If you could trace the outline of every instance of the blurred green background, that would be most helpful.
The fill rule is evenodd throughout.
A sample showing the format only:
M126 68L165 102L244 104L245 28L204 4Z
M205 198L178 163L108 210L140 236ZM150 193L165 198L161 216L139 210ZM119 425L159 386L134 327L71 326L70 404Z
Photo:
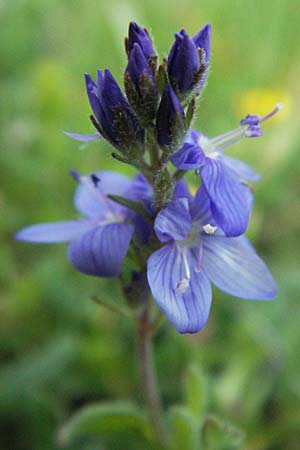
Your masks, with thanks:
M96 142L84 148L63 135L62 130L92 132L88 117L90 112L83 79L84 71L94 74L97 68L109 68L120 82L126 62L123 43L129 21L134 20L150 29L160 55L166 55L173 41L173 33L183 27L192 35L207 21L213 24L213 48L210 77L203 95L196 122L197 128L210 136L232 129L247 112L266 114L279 100L285 104L285 109L264 126L265 137L241 142L230 149L230 153L254 165L263 177L256 189L256 202L248 234L278 281L280 292L275 302L265 303L237 300L215 290L211 316L205 329L196 336L180 336L166 322L156 338L156 361L165 406L181 402L187 367L191 364L202 369L207 412L220 416L244 431L246 436L244 450L300 450L300 275L299 271L300 191L299 75L300 71L300 5L298 0L255 0L248 2L237 0L182 0L171 4L157 0L0 0L0 116L1 121L0 198L1 245L0 250L0 328L1 361L0 384L1 450L51 450L60 448L56 433L67 419L82 406L91 402L121 398L141 401L138 386L132 325L91 302L89 296L94 293L117 299L120 294L116 283L83 276L72 269L65 255L65 246L34 246L13 241L14 231L32 223L74 218L76 214L72 205L74 183L68 174L70 167L85 173L105 168L135 173L111 159L108 144ZM124 438L118 443L86 437L64 447L73 450L147 450Z

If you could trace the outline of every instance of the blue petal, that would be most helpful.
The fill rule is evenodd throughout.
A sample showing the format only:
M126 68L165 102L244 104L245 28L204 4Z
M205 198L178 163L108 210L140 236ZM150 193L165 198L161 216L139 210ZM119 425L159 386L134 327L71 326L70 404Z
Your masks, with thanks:
M85 74L85 78L86 86L87 93L92 110L95 116L98 121L101 114L101 109L100 102L98 97L97 86L95 82L94 82L89 74Z
M277 291L277 287L275 282L265 263L261 260L248 240L244 237L233 238L219 237L210 237L208 236L203 238L203 248L202 263L203 269L211 281L220 289L230 294L244 299L263 300L269 300L275 298Z
M186 182L182 177L176 184L174 192L173 198L186 198L190 201L188 202L191 203L193 199L193 197L189 191L189 190L188 186Z
M81 134L68 132L64 132L64 134L71 138L76 140L80 142L90 142L92 141L101 139L102 137L99 133L87 134Z
M222 159L224 164L232 170L236 175L238 177L242 180L257 181L260 179L260 175L256 172L254 170L252 167L240 160L236 158L227 156L228 155L222 155Z
M87 183L81 183L78 187L75 193L74 202L76 208L80 213L89 218L101 218L106 216L107 212L112 211L116 213L119 212L124 212L124 208L117 204L117 203L107 199L104 194L125 195L132 185L132 180L129 178L116 172L110 171L101 171L94 173L100 180L96 187L93 183L92 183L88 176L86 177Z
M23 229L19 231L15 234L15 239L23 241L33 242L40 243L54 243L65 242L70 240L76 236L91 229L94 225L91 221L78 220L74 221L66 221L50 223L44 223L40 224L32 225Z
M171 158L173 165L178 168L184 170L191 170L196 169L202 166L205 162L205 155L201 148L197 145L194 145L189 143L185 143L182 148L175 153Z
M187 198L181 198L173 200L159 212L155 220L154 227L156 234L158 238L161 242L165 242L171 239L178 240L183 240L187 235L191 228L192 223L191 218L189 211L189 204Z
M249 188L241 183L234 173L220 161L210 158L206 158L206 162L201 171L201 176L203 184L211 201L212 214L217 223L223 230L227 236L237 236L243 234L247 228L251 211L252 202L248 202L251 195Z
M197 264L195 255L189 249L177 247L175 243L170 243L153 253L148 260L147 271L148 280L153 297L158 305L170 321L180 333L194 333L200 331L204 326L207 321L209 314L212 296L210 283L207 277L203 271L195 272L194 268ZM178 292L178 284L187 277L183 253L186 252L188 262L190 269L190 282L185 292Z
M120 274L124 258L127 252L128 248L134 228L131 224L114 223L103 226L99 226L79 236L70 242L68 250L68 255L71 262L76 269L85 274L104 277L116 277Z
M202 225L210 224L214 226L216 221L213 218L211 208L211 203L210 198L207 193L203 185L201 185L198 189L193 200L191 208L191 214L193 222L198 222Z

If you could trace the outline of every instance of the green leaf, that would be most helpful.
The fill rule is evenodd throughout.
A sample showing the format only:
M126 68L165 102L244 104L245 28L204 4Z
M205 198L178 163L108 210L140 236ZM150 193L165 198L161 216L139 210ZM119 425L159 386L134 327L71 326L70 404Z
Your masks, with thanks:
M110 438L114 436L120 437L124 436L136 439L143 439L150 443L153 439L151 427L143 412L136 406L130 403L120 402L113 403L108 402L106 403L100 403L89 406L83 408L68 421L61 429L58 434L58 441L60 445L65 446L69 445L75 440L81 437L96 436L103 438Z
M171 441L170 450L200 450L200 433L199 426L197 422L187 409L181 406L175 406L177 407L172 407L168 414L168 420L170 428Z
M108 194L107 197L116 202L132 210L143 217L148 221L152 221L152 217L151 216L145 208L142 202L138 201L133 201L121 196L112 194Z
M238 428L228 423L223 421L215 416L209 415L205 420L202 428L203 448L206 450L242 450L244 447L244 433Z
M200 418L204 414L207 402L207 398L206 394L207 388L203 375L199 368L195 366L189 366L186 376L185 391L185 395L187 407L192 414L197 418Z

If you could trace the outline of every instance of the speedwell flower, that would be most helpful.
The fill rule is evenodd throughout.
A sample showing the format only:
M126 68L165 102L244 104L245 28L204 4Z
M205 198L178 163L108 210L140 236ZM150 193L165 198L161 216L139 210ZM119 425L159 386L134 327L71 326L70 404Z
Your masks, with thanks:
M157 304L177 330L182 333L195 333L203 328L208 318L212 299L211 283L231 295L245 299L262 300L272 300L278 291L275 282L264 262L258 256L248 240L244 236L236 237L226 237L218 227L212 215L211 203L204 187L200 186L194 198L188 197L175 198L157 214L154 226L156 234L163 246L152 254L148 261L147 269L148 281L154 298Z
M211 139L196 130L191 130L182 148L171 157L172 162L178 169L187 170L199 169L203 185L207 193L210 198L213 216L219 226L220 226L227 236L237 236L243 234L247 228L253 202L249 201L250 196L249 189L243 182L254 181L259 180L259 175L248 165L238 159L228 156L223 153L224 148L246 137L257 137L263 135L259 124L274 115L281 107L280 103L272 112L262 118L257 115L249 115L240 122L240 127L231 131Z
M15 237L19 240L35 243L50 243L69 242L68 251L68 256L73 266L81 272L90 275L105 277L117 277L120 273L122 264L135 228L133 222L133 212L109 199L106 194L126 196L128 192L135 191L135 196L138 196L139 187L135 185L134 181L123 175L108 171L103 171L87 176L81 176L73 171L74 178L80 182L75 194L74 203L76 208L83 217L77 220L32 225L17 232Z

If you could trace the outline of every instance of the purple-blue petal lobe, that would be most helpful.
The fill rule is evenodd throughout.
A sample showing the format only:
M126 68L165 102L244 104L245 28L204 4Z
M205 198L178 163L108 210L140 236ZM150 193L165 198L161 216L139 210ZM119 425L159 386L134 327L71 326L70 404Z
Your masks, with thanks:
M135 22L131 22L129 25L128 39L126 49L129 58L131 51L135 44L139 45L146 59L149 60L152 55L155 54L151 40L146 30L141 27Z
M173 165L179 169L184 170L191 170L199 168L205 163L206 159L205 155L201 148L197 145L192 144L188 143L185 143L180 150L177 151L171 158Z
M199 32L194 35L192 39L195 44L198 48L202 48L205 52L205 58L206 62L208 62L210 58L211 48L211 24L207 24L199 30Z
M194 269L197 263L196 257L192 251L179 247L174 243L169 243L151 255L148 261L147 268L147 273L149 285L154 299L167 318L175 327L181 333L195 333L201 330L206 323L208 318L212 299L211 285L204 271L196 272ZM190 268L190 275L186 270L186 262ZM178 288L184 284L186 285L185 290ZM189 281L185 281L189 276Z
M271 300L277 295L277 286L271 274L266 265L257 254L248 240L244 237L229 238L225 237L213 237L207 236L203 238L203 269L212 283L225 292L234 296L245 299L262 300Z
M112 171L101 171L93 173L99 180L96 187L90 176L84 177L85 182L80 183L75 193L74 200L75 207L78 211L85 216L91 219L96 219L100 220L106 217L107 213L124 211L125 208L110 200L105 197L105 194L125 195L132 185L132 180L126 176Z
M238 236L244 233L247 228L251 211L251 204L249 201L249 188L241 183L232 170L228 168L220 161L208 157L205 164L201 170L201 176L203 184L207 193L210 198L212 214L217 224L220 226L227 236Z
M80 142L90 142L92 141L101 139L102 137L98 132L90 134L83 134L68 132L64 132L65 135L71 138Z
M222 155L222 159L224 164L233 171L240 180L245 180L254 182L259 180L260 176L251 166L236 158L225 155Z
M77 220L75 221L65 221L49 223L35 224L20 230L15 235L15 239L22 241L25 241L33 243L55 243L66 242L83 233L91 229L94 225L91 221L81 220Z
M165 242L171 240L183 240L187 235L191 228L192 223L191 218L189 211L189 203L187 198L177 198L179 199L174 199L163 208L158 214L155 220L154 227L156 234L158 238L161 242Z
M89 74L85 74L85 78L86 86L87 93L92 110L97 120L99 121L101 113L101 108L97 90L97 86L95 82L94 82Z
M121 271L122 264L127 252L128 248L134 229L133 225L121 223L114 223L106 225L95 227L91 230L79 236L71 241L68 248L68 255L71 262L74 267L81 272L90 275L102 277L118 277Z

